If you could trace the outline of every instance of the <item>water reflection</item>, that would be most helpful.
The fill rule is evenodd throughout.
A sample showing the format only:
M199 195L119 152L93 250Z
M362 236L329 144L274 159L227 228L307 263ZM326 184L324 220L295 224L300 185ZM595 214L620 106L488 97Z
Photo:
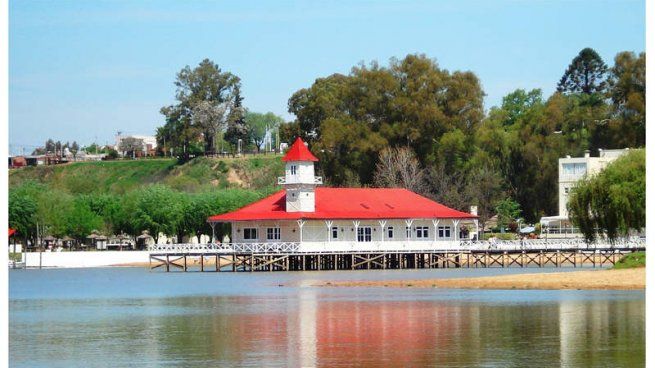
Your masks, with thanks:
M331 289L307 287L301 283L298 288L245 295L219 296L181 296L166 298L75 299L69 300L33 299L10 300L10 361L12 366L184 366L448 366L457 367L480 366L643 366L645 357L644 307L643 292L564 292L404 290L384 289Z

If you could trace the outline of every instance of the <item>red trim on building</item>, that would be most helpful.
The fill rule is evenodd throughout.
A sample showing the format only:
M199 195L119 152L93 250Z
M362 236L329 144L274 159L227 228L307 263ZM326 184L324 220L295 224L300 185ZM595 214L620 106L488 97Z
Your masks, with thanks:
M310 151L299 136L282 159L283 162L292 161L319 161Z
M220 215L216 215L209 218L209 222L218 222L264 220L326 219L342 219L346 220L369 219L433 219L438 218L461 219L475 219L477 216L450 208L408 190L393 188L326 188L318 187L315 192L316 199L315 206L315 212L286 212L286 192L281 190L261 200L235 211Z

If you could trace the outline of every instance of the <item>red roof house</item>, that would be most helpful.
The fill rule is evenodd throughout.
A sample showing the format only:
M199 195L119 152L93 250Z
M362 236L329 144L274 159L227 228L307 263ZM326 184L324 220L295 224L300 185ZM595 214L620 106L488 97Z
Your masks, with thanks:
M314 163L318 161L301 139L297 138L282 160L285 162L285 176L277 179L284 189L235 211L209 217L210 224L231 222L231 243L254 243L297 242L302 245L328 247L332 250L347 246L367 247L374 243L379 248L381 243L389 247L412 243L414 247L436 246L437 242L458 241L465 233L460 225L467 223L477 228L477 216L450 208L406 189L394 188L334 188L318 187L322 182L322 178L314 176Z

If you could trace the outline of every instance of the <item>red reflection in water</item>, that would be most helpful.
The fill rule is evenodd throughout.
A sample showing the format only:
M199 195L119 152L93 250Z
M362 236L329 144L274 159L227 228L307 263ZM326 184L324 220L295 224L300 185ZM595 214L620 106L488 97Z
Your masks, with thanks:
M320 304L317 310L317 361L321 364L351 364L358 361L367 365L404 366L416 364L434 363L437 358L436 349L446 349L453 341L453 333L462 329L461 307L453 307L424 302L329 302Z

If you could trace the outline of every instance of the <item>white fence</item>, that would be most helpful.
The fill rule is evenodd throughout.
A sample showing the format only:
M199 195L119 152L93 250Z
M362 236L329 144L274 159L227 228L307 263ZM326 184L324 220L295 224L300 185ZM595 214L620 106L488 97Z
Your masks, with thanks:
M289 252L300 253L337 253L360 252L408 252L463 251L511 251L524 250L528 251L572 249L587 250L596 250L617 248L638 249L645 248L645 238L634 238L619 240L613 243L605 242L587 243L581 239L568 239L546 240L542 239L530 240L498 241L403 241L395 242L390 241L360 242L285 242L243 243L191 244L159 244L151 246L150 253L246 253L285 253Z

